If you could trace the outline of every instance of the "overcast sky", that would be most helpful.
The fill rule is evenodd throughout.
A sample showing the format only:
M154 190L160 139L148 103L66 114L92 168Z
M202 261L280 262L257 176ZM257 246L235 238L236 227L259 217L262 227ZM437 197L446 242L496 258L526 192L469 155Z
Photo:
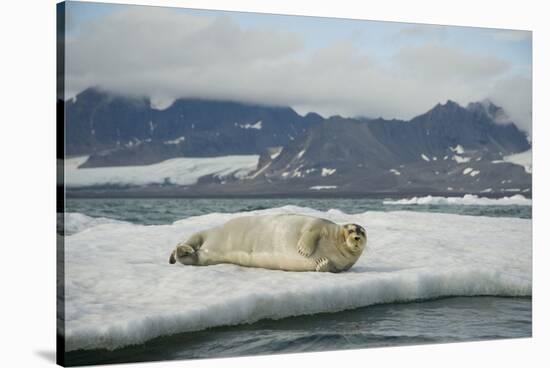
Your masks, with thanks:
M361 116L409 119L448 99L464 104L488 98L501 105L524 130L531 132L531 32L427 25L244 13L203 11L156 7L68 2L66 20L66 81L67 99L93 85L117 93L149 96L157 107L167 107L177 97L199 97L291 106L302 114L312 111L325 115Z

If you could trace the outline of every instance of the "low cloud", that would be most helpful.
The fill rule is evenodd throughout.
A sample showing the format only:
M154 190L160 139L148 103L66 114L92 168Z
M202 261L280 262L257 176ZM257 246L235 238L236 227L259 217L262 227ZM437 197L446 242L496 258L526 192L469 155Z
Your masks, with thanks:
M531 79L526 77L516 76L517 77L505 78L497 81L493 86L492 90L489 94L491 98L497 105L504 106L507 113L513 121L518 122L522 128L531 134L532 106L531 108L532 98L532 83Z
M469 54L462 50L446 47L435 39L426 44L402 48L389 60L380 60L359 50L351 41L343 41L315 50L306 47L300 34L265 28L244 28L227 16L216 17L194 16L164 8L131 7L88 23L68 35L66 73L69 97L90 86L98 86L117 93L150 96L155 104L163 108L179 97L200 97L253 102L263 104L292 106L300 112L316 111L324 115L364 116L408 119L427 110L437 103L452 99L463 104L488 97L503 105L522 128L530 132L531 79L511 74L509 63L489 55Z

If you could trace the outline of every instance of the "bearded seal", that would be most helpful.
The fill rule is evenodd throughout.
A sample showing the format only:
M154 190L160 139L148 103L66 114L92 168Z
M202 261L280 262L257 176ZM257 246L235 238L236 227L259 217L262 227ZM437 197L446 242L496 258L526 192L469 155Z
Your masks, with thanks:
M246 216L233 219L221 226L195 233L187 240L178 244L170 256L169 263L173 265L177 261L183 264L201 266L229 263L249 267L256 267L279 270L297 271L339 272L348 270L358 259L366 246L367 236L364 228L356 224L339 225L328 220L310 216L291 214L277 214L279 215Z

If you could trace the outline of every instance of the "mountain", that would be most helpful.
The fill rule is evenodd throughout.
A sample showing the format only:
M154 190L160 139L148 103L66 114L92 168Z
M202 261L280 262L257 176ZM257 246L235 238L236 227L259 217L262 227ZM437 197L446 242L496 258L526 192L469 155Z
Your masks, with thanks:
M318 115L312 114L302 117L290 108L253 105L224 101L213 101L197 99L179 99L166 109L155 109L148 98L132 98L114 95L90 88L77 95L75 99L66 102L66 154L71 156L80 155L90 155L85 167L152 164L170 158L182 156L193 157L211 157L229 155L258 153L266 147L285 145L299 135L304 133L311 125L323 119Z
M446 104L439 104L429 111L408 121L375 119L371 120L360 120L334 117L312 127L307 134L290 143L274 158L270 160L267 154L262 155L257 171L250 176L257 180L296 190L335 190L354 193L373 192L441 192L521 191L531 187L531 176L523 167L505 161L505 157L529 149L530 145L524 133L511 123L496 123L490 112L499 110L480 110L476 104L465 108L449 100Z
M346 193L350 194L381 193L531 193L531 172L508 157L530 149L530 144L525 133L519 130L503 109L486 100L463 107L452 101L436 105L430 110L408 121L365 118L345 118L336 116L326 119L312 112L302 117L289 107L261 106L235 102L194 99L178 99L165 110L153 108L149 99L118 96L89 88L66 103L66 153L73 156L84 155L89 157L77 167L90 168L157 164L171 158L213 158L234 155L259 155L257 168L246 176L239 167L239 175L221 175L212 170L195 184L183 188L185 195L234 194L261 194ZM174 194L182 194L167 176L162 189ZM232 169L225 164L223 173L231 173Z

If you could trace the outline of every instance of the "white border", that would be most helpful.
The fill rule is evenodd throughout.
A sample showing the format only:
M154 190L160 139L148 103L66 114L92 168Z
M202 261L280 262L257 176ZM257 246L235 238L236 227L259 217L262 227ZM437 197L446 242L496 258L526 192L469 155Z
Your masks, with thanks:
M30 1L11 1L1 7L1 108L2 206L2 313L3 352L0 356L0 364L5 367L20 366L39 367L52 365L51 355L55 348L55 59L55 1L34 0ZM541 366L548 361L549 332L548 273L546 264L550 258L548 253L548 174L546 158L550 158L548 147L550 117L548 111L549 89L549 29L544 2L527 0L510 2L491 0L440 1L435 0L333 1L280 0L276 1L256 0L155 0L141 1L137 0L130 3L186 7L366 19L523 29L534 31L534 223L534 338L530 339L346 351L198 361L184 361L140 364L139 367L254 367L309 366L330 367L347 365L368 366L470 367L485 366L498 367Z

